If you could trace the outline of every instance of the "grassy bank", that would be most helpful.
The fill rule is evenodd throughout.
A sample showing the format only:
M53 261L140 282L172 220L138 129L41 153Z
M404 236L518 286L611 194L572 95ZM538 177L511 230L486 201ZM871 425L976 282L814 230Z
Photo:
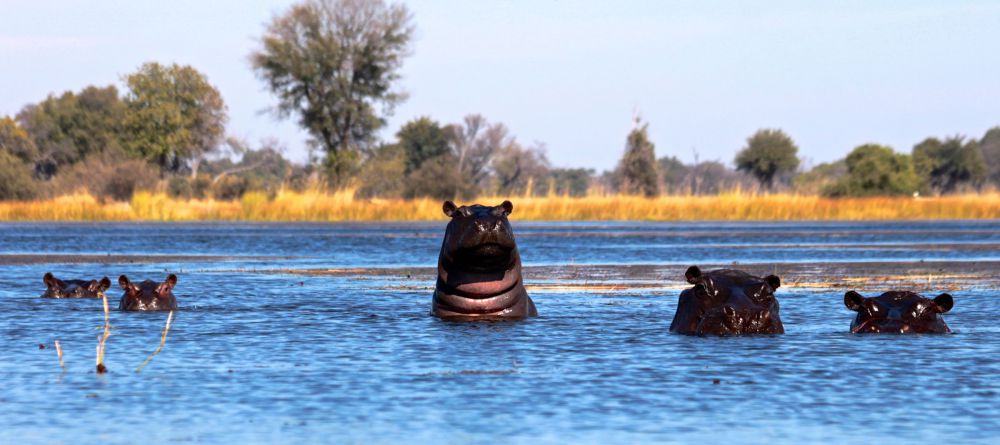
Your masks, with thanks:
M975 219L1000 219L1000 194L915 198L907 197L847 198L835 199L812 196L727 194L707 197L675 196L648 198L626 196L550 197L510 197L515 205L514 220L638 220L661 221L699 220L766 221L809 220ZM0 202L0 221L202 221L219 220L262 221L394 221L443 220L441 201L433 199L354 199L352 190L334 193L312 192L301 193L281 192L272 199L261 193L249 193L237 201L195 200L175 200L163 194L137 193L130 202L101 202L88 194L75 194L42 201L16 202ZM485 197L475 201L489 205L499 204L503 197Z

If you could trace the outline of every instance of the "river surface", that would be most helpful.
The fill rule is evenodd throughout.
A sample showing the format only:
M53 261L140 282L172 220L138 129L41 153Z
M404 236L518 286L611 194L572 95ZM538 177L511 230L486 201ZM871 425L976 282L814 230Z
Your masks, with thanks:
M428 316L433 275L445 223L381 224L0 224L0 443L416 443L996 443L1000 437L1000 329L996 263L1000 265L1000 222L754 223L527 223L513 222L525 269L525 281L541 316L523 322L449 323ZM767 269L778 272L787 285L777 291L786 335L720 338L678 336L667 331L683 284L682 269L691 264ZM933 274L911 273L926 294L950 291L957 303L945 317L954 335L864 336L847 333L853 313L843 307L844 279L877 278L933 263ZM180 305L163 349L140 374L134 371L158 345L166 313L111 313L112 336L107 341L105 376L94 373L95 349L103 323L101 300L41 300L47 270L64 279L129 276L133 280L180 277L174 291ZM868 297L882 284L856 281ZM66 370L60 368L53 342L61 342ZM114 309L121 292L116 283L107 294ZM955 280L974 263L980 274ZM791 275L810 269L809 279Z

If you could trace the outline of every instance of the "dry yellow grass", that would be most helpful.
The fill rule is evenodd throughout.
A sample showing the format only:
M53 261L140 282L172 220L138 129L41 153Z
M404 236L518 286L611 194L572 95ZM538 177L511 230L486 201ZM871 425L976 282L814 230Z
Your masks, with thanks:
M511 199L515 204L514 220L629 220L662 221L711 220L747 221L951 219L1000 219L1000 194L966 195L922 198L902 197L843 198L837 199L787 194L767 195L733 193L716 196L667 196L652 198L629 196L590 196L578 198L559 196L533 197L483 197L473 201L489 205L499 204L503 199ZM175 200L163 194L137 193L129 203L101 202L88 194L80 193L42 201L18 202L0 202L0 221L201 221L210 220L253 221L398 221L443 220L440 201L432 199L356 199L352 189L338 192L279 192L272 200L262 193L248 193L238 201L196 200Z

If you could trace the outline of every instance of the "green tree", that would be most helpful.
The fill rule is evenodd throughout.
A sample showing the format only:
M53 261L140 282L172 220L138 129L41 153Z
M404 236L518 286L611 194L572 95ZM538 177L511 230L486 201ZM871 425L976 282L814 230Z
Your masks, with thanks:
M988 130L979 142L981 152L986 168L987 179L996 187L1000 187L1000 126L996 126Z
M865 144L854 149L846 158L847 175L837 182L824 190L824 194L828 196L873 196L910 195L918 190L920 181L914 170L911 160L908 155L895 153L890 147L873 144Z
M31 178L31 166L17 157L5 150L0 150L0 200L26 200L35 197L35 185Z
M272 20L261 40L261 47L250 55L252 65L257 74L278 97L277 113L284 118L297 114L299 124L311 134L314 143L326 151L325 165L331 185L342 186L353 171L362 151L372 144L376 131L385 125L384 117L404 96L391 90L408 49L413 30L410 11L401 4L386 5L382 0L304 0Z
M980 187L986 176L986 168L983 157L976 140L965 141L964 137L956 136L947 138L943 141L936 138L928 138L915 146L913 150L913 160L915 169L918 175L926 181L932 190L939 193L951 193L957 191L964 186Z
M121 123L125 113L125 106L118 95L118 91L113 85L103 88L88 86L77 94L68 91L59 96L51 95L42 102L24 107L17 117L19 124L29 135L38 151L34 160L37 177L49 179L63 166L80 162L84 157L108 151L118 151L121 145Z
M591 183L594 179L595 173L593 169L579 168L557 168L550 170L550 188L549 193L553 193L557 195L566 195L576 197L586 196Z
M5 151L21 160L23 162L33 162L39 153L33 141L25 130L12 118L8 116L5 116L0 119L0 151Z
M690 168L684 164L676 156L666 156L658 159L658 171L660 175L660 181L662 190L666 193L673 194L678 194L688 186L687 178Z
M405 124L396 134L398 144L406 156L405 167L405 172L409 173L420 168L423 162L429 159L437 157L449 152L448 138L444 129L436 122L427 117L420 117Z
M843 159L837 161L828 163L822 163L814 167L810 170L802 173L794 177L792 183L794 192L809 195L815 195L820 194L826 189L839 181L848 174L846 161Z
M614 175L616 187L620 193L632 195L643 195L649 197L656 196L659 192L659 187L656 169L655 147L649 140L647 130L648 124L641 124L637 118L635 127L627 136L625 151L617 167Z
M737 153L735 160L737 170L746 172L752 175L768 190L772 190L776 179L794 172L798 166L800 162L797 156L798 147L790 137L779 129L761 129L748 138L746 146Z
M384 197L398 198L402 196L408 185L407 175L413 172L406 172L407 162L407 155L399 144L391 144L378 147L372 155L368 157L362 165L360 177L361 181L357 194L361 198ZM420 166L423 166L425 160L420 161ZM421 169L419 167L413 171Z
M127 76L125 80L129 90L126 99L128 110L123 125L126 136L125 145L128 151L157 163L165 171L177 172L184 166L190 167L192 177L197 176L198 168L206 154L217 149L222 141L227 119L226 107L218 90L208 82L207 77L192 67L173 64L167 66L152 62L142 65L138 71Z

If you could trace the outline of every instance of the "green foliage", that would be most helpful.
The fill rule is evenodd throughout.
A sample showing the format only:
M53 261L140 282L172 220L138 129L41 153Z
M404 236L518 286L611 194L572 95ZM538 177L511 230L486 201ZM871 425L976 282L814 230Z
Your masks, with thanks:
M657 160L661 189L668 194L680 194L689 187L688 177L691 169L674 156L665 156Z
M637 126L630 133L627 138L625 151L614 174L616 187L620 193L632 195L656 196L659 192L659 181L656 171L655 149L653 144L649 141L647 131L648 124L638 125L637 121Z
M546 193L552 193L558 195L566 195L576 197L581 197L587 194L595 173L593 169L577 168L568 169L566 168L549 169L549 179L548 184L550 188Z
M979 142L980 149L986 168L987 180L991 182L996 187L1000 187L1000 126L988 130Z
M985 163L977 141L973 140L965 141L963 137L949 137L943 141L933 138L928 138L915 146L913 150L913 161L915 169L919 176L925 179L931 189L939 193L951 193L970 186L978 188L986 177L987 171Z
M895 153L890 147L873 144L867 144L855 148L846 158L847 175L823 191L826 196L879 196L908 195L918 191L920 181L914 170L910 157L904 154Z
M794 192L809 195L813 195L820 194L829 187L835 184L848 174L846 161L842 159L831 163L822 163L816 166L807 172L802 173L793 178L792 184Z
M358 196L363 198L380 197L389 197L396 198L401 197L408 185L406 168L407 160L407 154L400 143L378 147L369 159L362 165L360 174L361 186L357 192Z
M449 149L447 135L442 127L436 122L427 117L420 117L406 123L396 134L398 144L405 155L406 159L405 172L409 173L419 168L424 161L448 153Z
M188 162L192 162L192 174L196 175L198 162L204 155L216 149L221 142L227 120L226 107L218 90L210 84L204 75L191 67L174 64L166 66L152 62L142 65L137 72L127 76L125 80L129 90L126 100L128 110L123 123L126 136L125 147L129 152L155 162L165 171L177 172Z
M35 185L32 180L30 172L32 168L22 160L5 149L0 150L0 200L26 200L35 197Z
M799 164L799 160L797 156L798 147L790 137L779 129L761 129L747 139L747 145L736 155L735 162L738 171L744 171L754 176L768 190L773 189L775 179L789 175L795 171Z
M453 155L449 153L426 161L408 177L404 197L408 198L421 197L429 197L437 199L472 199L479 193L477 187L465 177L456 174L456 167L457 161Z
M38 150L33 141L25 130L12 118L6 116L0 119L0 151L5 151L24 162L34 162L38 154Z
M124 103L119 98L117 89L113 86L102 88L88 86L78 94L66 92L59 96L51 95L40 103L26 106L17 116L18 121L31 138L38 151L33 160L36 164L36 174L43 179L49 179L65 165L77 163L87 156L107 151L118 151L121 144L121 123L126 111Z
M375 137L375 132L385 124L383 116L377 111L380 105L387 113L403 98L402 94L391 91L392 84L399 76L398 71L408 51L409 41L413 32L410 13L403 4L386 5L382 0L305 0L293 6L284 14L273 19L261 40L261 47L250 55L253 68L279 100L277 111L284 117L297 115L299 124L310 133L316 144L326 151L328 159L324 164L332 186L344 185L359 158L356 154L371 144Z

